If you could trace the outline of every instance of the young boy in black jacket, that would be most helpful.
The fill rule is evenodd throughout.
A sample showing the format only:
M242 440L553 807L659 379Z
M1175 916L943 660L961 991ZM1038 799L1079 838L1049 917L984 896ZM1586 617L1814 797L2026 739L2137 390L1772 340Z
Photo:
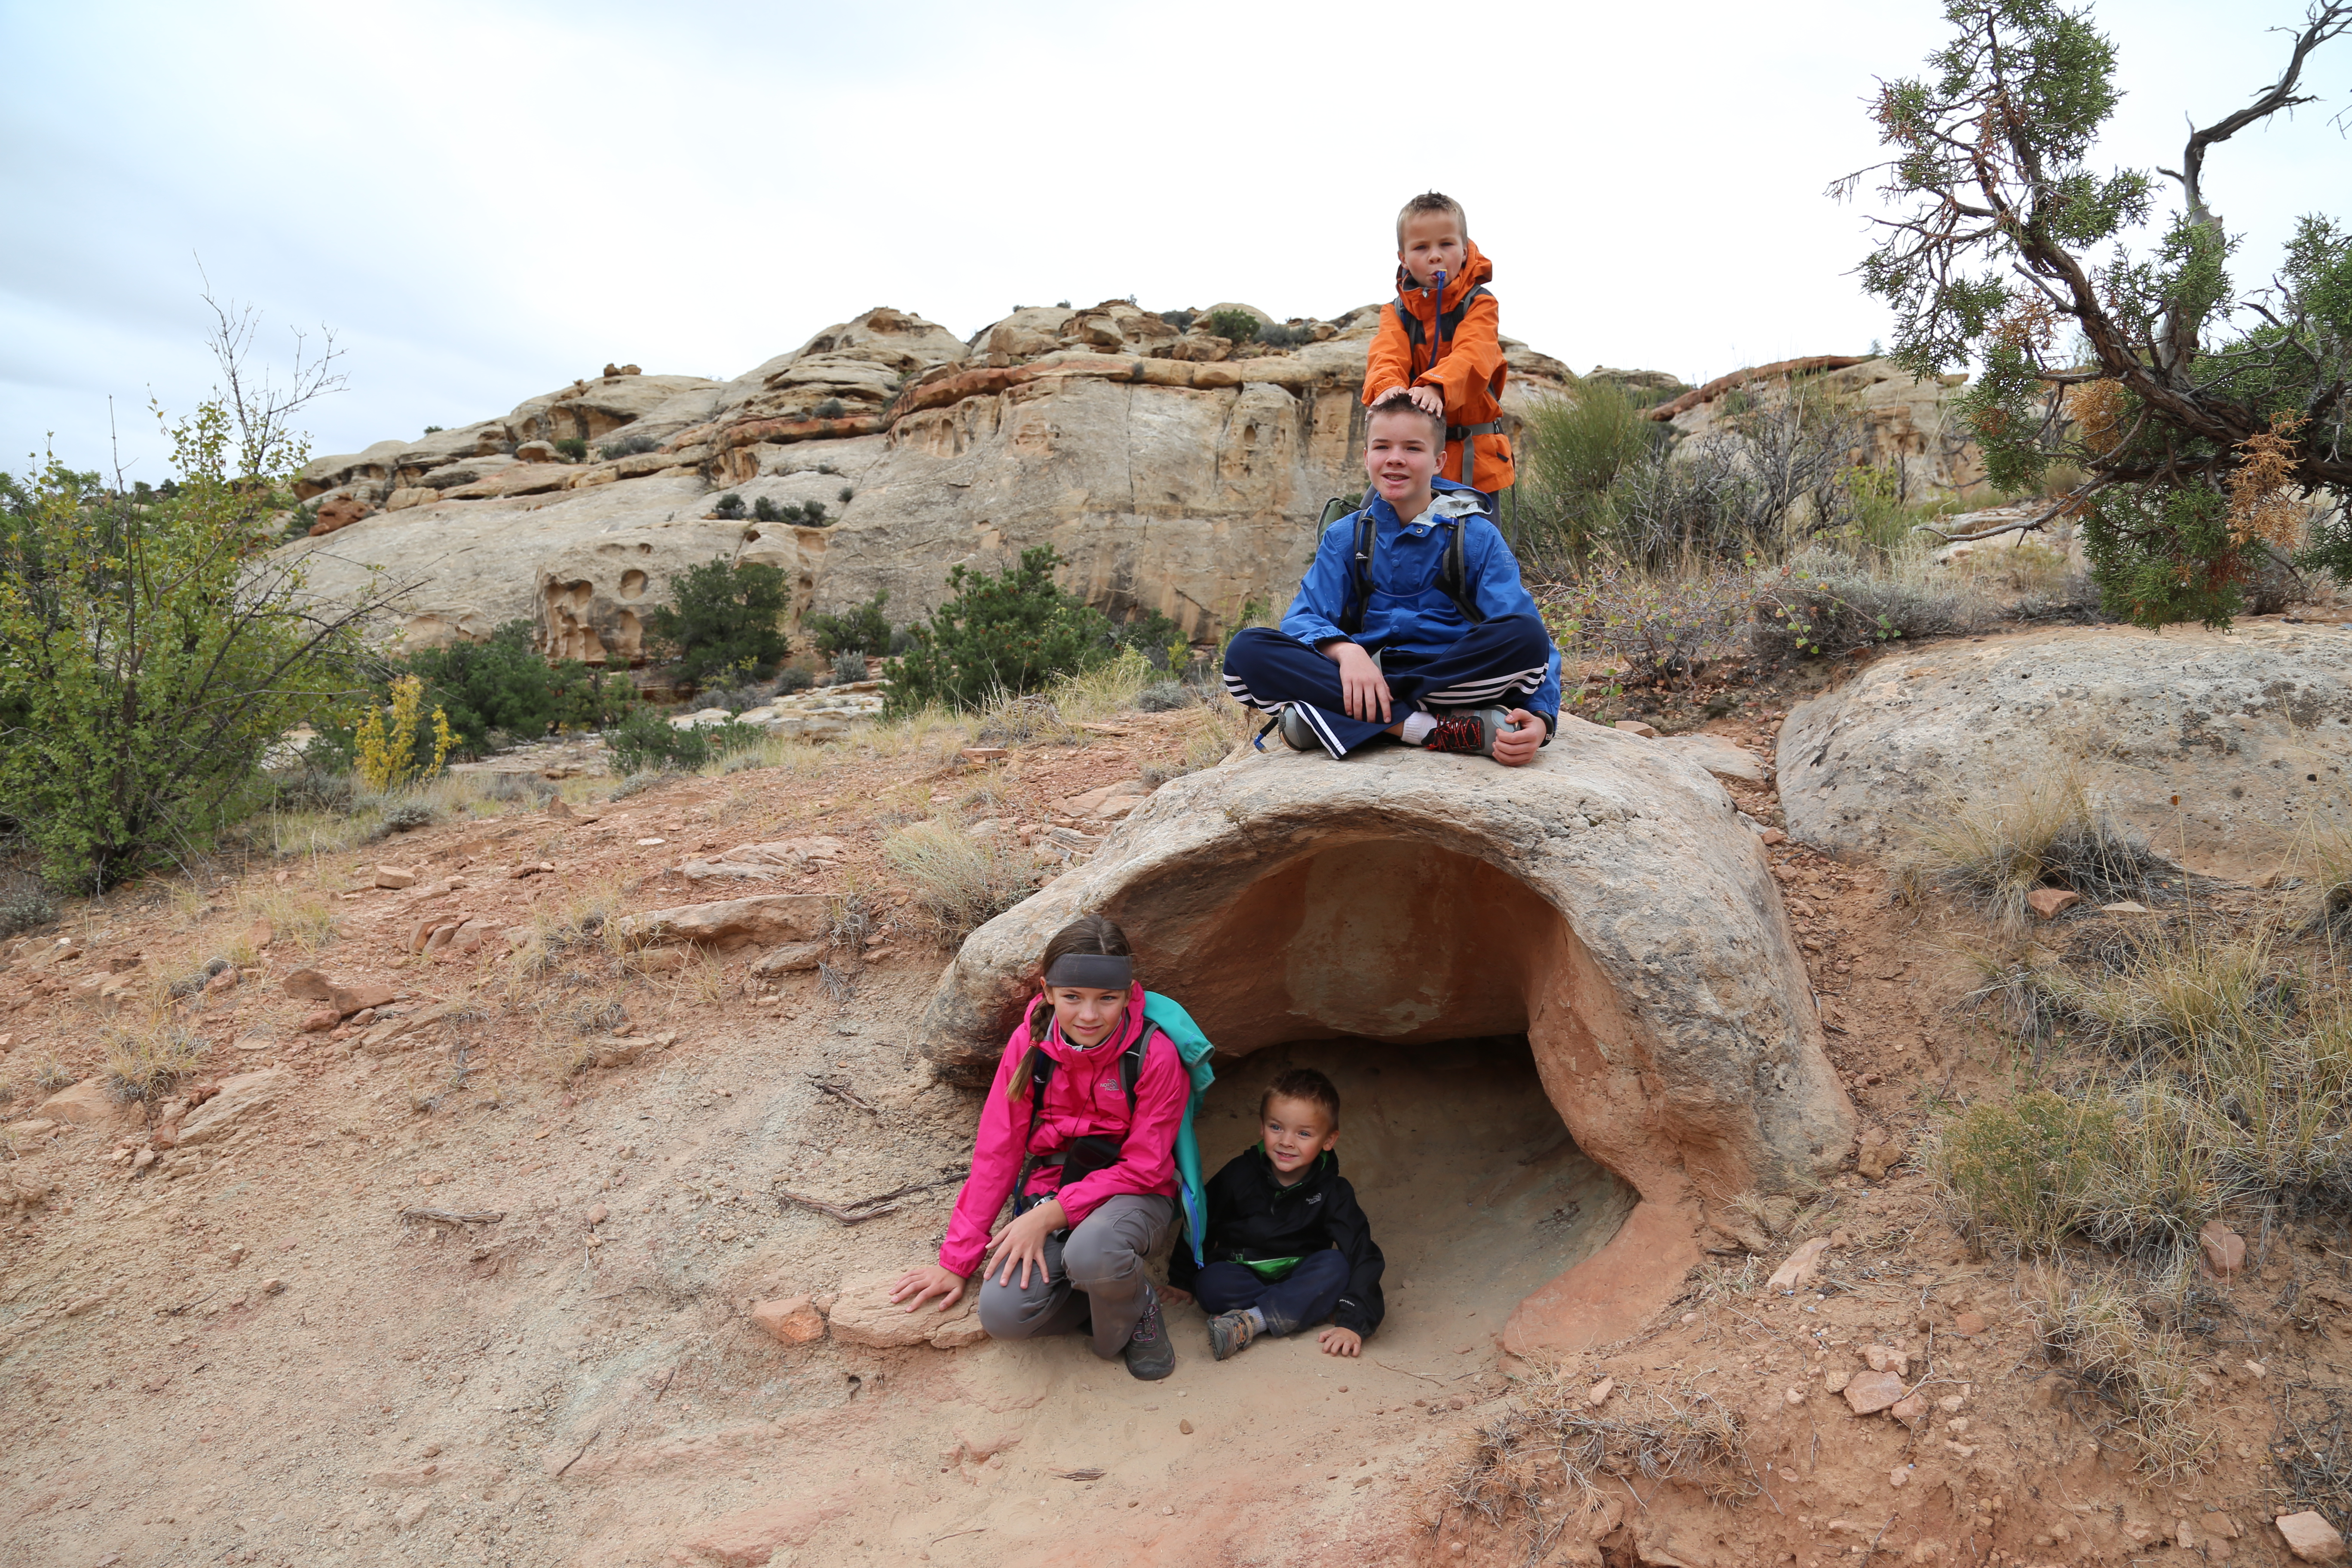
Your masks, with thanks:
M1339 1098L1327 1076L1311 1068L1293 1068L1278 1076L1261 1100L1262 1142L1230 1161L1206 1185L1204 1264L1195 1268L1190 1247L1179 1244L1171 1261L1171 1285L1190 1289L1211 1317L1208 1327L1213 1356L1222 1362L1261 1335L1286 1335L1329 1315L1333 1321L1318 1337L1325 1353L1354 1357L1384 1314L1380 1281L1385 1262L1349 1182L1339 1175L1333 1148L1338 1141Z

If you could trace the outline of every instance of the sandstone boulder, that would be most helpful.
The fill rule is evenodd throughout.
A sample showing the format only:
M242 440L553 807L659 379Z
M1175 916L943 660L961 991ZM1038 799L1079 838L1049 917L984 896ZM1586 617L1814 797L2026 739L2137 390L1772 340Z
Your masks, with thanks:
M934 1300L912 1314L888 1298L898 1272L868 1277L845 1286L826 1314L834 1338L845 1342L877 1349L907 1348L926 1343L947 1350L972 1341L968 1330L977 1330L977 1287L970 1287L949 1312L940 1312Z
M1018 1011L1045 939L1081 911L1118 919L1150 960L1152 984L1180 997L1223 1053L1242 1054L1295 1040L1359 1037L1402 1044L1526 1034L1553 1101L1582 1151L1628 1181L1644 1198L1615 1241L1570 1274L1672 1284L1697 1254L1691 1179L1714 1191L1793 1191L1839 1163L1853 1142L1853 1114L1823 1057L1810 988L1761 847L1710 774L1646 742L1571 720L1536 763L1522 770L1398 749L1348 760L1258 753L1171 782L1136 808L1091 860L972 934L943 976L919 1030L919 1047L947 1077L984 1083ZM1630 1292L1546 1288L1505 1334L1511 1349L1534 1348L1584 1331Z
M829 935L831 921L828 899L817 894L769 894L673 908L623 917L615 924L616 934L629 947L679 942L710 944L734 941L770 944L814 942Z
M1992 805L2031 780L2073 771L2095 805L2201 872L2239 877L2274 868L2305 824L2338 820L2352 747L2352 630L2250 621L2230 635L2175 627L2161 636L2110 627L2062 629L1938 645L1874 661L1843 687L1796 707L1779 738L1780 794L1791 836L1810 843L1884 852L1917 820L1959 804Z
M395 994L392 987L374 982L337 982L317 969L302 969L288 975L282 984L285 994L293 998L320 1001L343 1017L393 1002Z
M109 1126L130 1119L130 1110L114 1100L99 1079L90 1078L47 1097L36 1110L35 1116L55 1122L84 1126Z

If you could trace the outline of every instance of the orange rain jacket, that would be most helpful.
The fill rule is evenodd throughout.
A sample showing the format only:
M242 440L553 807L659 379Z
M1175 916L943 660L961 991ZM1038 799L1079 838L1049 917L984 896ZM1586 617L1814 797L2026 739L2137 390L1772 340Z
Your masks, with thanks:
M1498 302L1486 288L1494 266L1471 241L1461 275L1447 279L1442 304L1400 266L1397 300L1385 310L1369 353L1362 399L1367 407L1393 392L1415 384L1436 387L1444 397L1449 440L1438 474L1492 494L1512 485L1515 477L1510 439L1503 426L1500 398L1507 377L1500 340ZM1444 352L1432 363L1441 321L1444 329Z

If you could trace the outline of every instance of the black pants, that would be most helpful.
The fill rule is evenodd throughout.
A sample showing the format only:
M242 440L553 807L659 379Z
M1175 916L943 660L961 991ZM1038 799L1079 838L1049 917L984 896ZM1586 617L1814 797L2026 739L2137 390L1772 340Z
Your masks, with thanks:
M1339 666L1316 649L1271 628L1248 627L1236 634L1225 652L1223 679L1227 692L1244 705L1270 713L1297 703L1331 756L1342 757L1417 709L1514 707L1543 687L1553 651L1549 635L1538 616L1524 615L1494 618L1471 628L1462 639L1429 659L1415 661L1396 651L1384 656L1381 668L1392 699L1391 721L1356 721L1346 714Z

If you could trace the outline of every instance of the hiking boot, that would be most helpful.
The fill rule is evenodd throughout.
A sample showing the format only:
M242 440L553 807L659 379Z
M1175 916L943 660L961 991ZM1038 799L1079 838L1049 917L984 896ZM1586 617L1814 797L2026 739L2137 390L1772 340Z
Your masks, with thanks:
M1485 708L1437 717L1434 727L1423 742L1424 749L1440 752L1492 756L1496 737L1510 728L1507 711L1499 708Z
M1165 1330L1160 1305L1156 1292L1148 1288L1145 1311L1137 1323L1122 1353L1130 1374L1139 1380L1155 1381L1169 1377L1175 1368L1176 1358L1172 1344Z
M1228 1359L1254 1341L1255 1331L1246 1312L1234 1311L1213 1316L1208 1321L1207 1325L1213 1358L1218 1361Z
M1326 750L1298 703L1285 704L1280 718L1280 730L1283 740L1290 749L1299 752L1320 752Z

